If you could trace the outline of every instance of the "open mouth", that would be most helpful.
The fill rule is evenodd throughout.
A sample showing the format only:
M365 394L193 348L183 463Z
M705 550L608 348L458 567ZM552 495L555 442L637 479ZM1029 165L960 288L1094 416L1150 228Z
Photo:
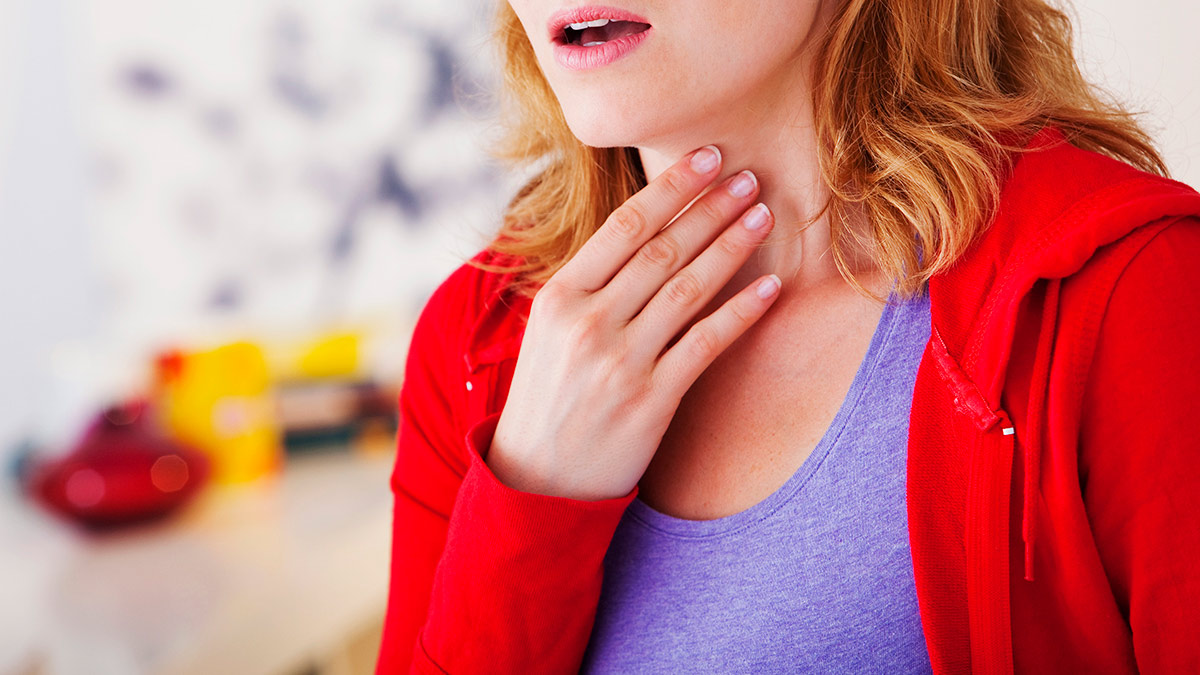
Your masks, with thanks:
M585 47L596 47L611 41L641 33L649 29L650 24L631 21L600 18L598 19L567 24L563 27L560 39L562 44L573 45Z

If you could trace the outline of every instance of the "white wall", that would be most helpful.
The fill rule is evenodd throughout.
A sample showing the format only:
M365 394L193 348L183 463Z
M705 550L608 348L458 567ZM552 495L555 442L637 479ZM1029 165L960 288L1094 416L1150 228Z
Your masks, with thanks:
M1078 0L1075 4L1080 51L1084 68L1094 82L1100 84L1135 111L1144 111L1143 121L1158 141L1174 177L1200 188L1200 4L1192 0L1164 0L1145 2L1131 2L1127 0Z
M92 238L85 217L85 158L78 119L78 87L70 0L5 0L0 5L0 469L4 464L7 446L18 432L32 424L46 430L48 436L57 435L55 425L80 406L67 394L55 397L49 375L54 347L64 340L87 339L96 333L103 311L97 290Z

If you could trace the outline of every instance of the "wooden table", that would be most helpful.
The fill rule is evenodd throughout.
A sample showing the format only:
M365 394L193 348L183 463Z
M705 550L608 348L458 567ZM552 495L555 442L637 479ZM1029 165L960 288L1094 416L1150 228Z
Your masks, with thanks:
M5 486L0 487L0 674L19 673L87 674L268 675L292 673L315 667L320 672L369 672L371 656L347 657L347 645L358 636L376 634L385 608L390 544L391 497L387 482L392 460L388 453L369 455L333 451L291 458L282 475L243 486L210 489L170 521L106 535L89 535L50 517Z

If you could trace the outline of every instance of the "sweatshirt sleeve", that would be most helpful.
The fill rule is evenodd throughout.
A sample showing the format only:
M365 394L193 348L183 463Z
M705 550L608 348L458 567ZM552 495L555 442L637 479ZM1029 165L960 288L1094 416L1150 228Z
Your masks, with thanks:
M523 493L499 483L484 461L499 414L465 423L465 368L462 350L472 320L467 281L479 271L463 267L433 294L414 330L399 402L400 416L396 465L391 478L395 502L389 599L376 673L572 672L578 670L590 634L600 590L603 558L622 514L635 493L620 499L588 502Z
M1136 255L1118 280L1105 314L1085 398L1081 441L1086 503L1099 551L1113 589L1130 625L1139 671L1147 673L1200 672L1200 643L1195 639L1200 620L1200 431L1196 428L1200 420L1200 219L1184 219L1167 226Z

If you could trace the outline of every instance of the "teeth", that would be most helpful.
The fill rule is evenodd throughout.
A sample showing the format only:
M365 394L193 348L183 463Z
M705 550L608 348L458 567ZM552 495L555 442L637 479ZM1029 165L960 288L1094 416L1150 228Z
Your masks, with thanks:
M605 44L605 42L601 41L596 41L592 42L585 43L581 46L588 47L592 47L599 46Z
M599 19L597 20L589 21L569 24L569 28L573 30L580 31L589 28L601 27L607 25L611 21L608 19Z

